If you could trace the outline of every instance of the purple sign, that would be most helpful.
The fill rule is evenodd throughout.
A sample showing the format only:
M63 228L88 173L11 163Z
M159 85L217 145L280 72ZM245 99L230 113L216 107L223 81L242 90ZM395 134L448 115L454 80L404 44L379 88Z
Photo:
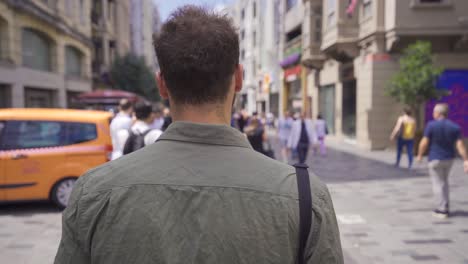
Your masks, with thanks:
M447 103L450 108L449 118L456 123L462 127L464 137L468 137L468 70L446 70L442 75L439 80L438 85L442 89L449 90L451 94L447 96L438 101L434 100L426 104L426 123L433 119L432 115L433 109L436 103L440 102Z

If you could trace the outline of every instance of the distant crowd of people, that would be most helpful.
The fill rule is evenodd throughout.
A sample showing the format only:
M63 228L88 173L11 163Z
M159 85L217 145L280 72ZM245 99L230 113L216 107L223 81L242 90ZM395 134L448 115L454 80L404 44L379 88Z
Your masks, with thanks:
M271 113L259 115L256 111L251 116L244 110L233 114L231 125L244 133L255 150L270 157L274 156L272 148L266 132L266 128L277 128L277 136L281 149L281 160L285 162L292 160L297 160L301 163L305 163L308 155L309 149L313 149L314 153L320 152L324 157L326 153L325 138L328 133L328 126L320 113L314 121L305 113L299 113L285 112L283 117L279 118L276 124L274 115Z
M137 150L155 142L172 121L169 108L163 108L158 105L154 105L144 102L138 102L133 105L128 99L122 99L119 104L119 111L112 120L110 126L110 130L113 148L112 157L111 159L114 160L124 155Z

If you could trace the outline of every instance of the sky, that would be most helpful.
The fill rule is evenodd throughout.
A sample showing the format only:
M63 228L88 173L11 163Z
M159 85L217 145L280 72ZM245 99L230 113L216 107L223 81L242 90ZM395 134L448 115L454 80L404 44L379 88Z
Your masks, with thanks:
M202 5L210 7L216 7L224 4L228 4L233 1L231 0L152 0L157 4L158 4L161 17L163 21L167 18L169 14L177 8L183 5L188 4Z

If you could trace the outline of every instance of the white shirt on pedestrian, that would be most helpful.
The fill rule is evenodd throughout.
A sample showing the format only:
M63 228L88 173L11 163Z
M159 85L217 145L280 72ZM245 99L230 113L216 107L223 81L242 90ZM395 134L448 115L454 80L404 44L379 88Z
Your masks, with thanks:
M300 139L302 127L302 119L298 119L293 123L287 146L291 149L296 149L298 145ZM318 141L313 124L312 120L308 119L304 119L305 126L309 140L310 146L314 145Z
M114 117L114 118L111 122L110 127L110 131L113 149L112 155L111 159L113 160L118 158L118 157L122 156L123 146L123 145L120 141L119 143L118 132L125 129L125 131L129 130L132 125L132 121L131 117L127 114L120 112Z
M154 120L151 126L152 129L162 130L162 128L164 124L164 118L162 117L160 118L158 118Z
M315 128L316 134L318 138L322 138L326 136L327 132L327 127L326 122L322 119L317 119L315 122Z
M286 140L289 138L294 120L290 117L286 118L281 118L278 123L278 137L282 140Z
M157 129L151 129L150 125L140 120L137 120L130 129L133 133L138 134L136 133L142 134L149 130L152 130L146 134L144 138L145 147L146 146L155 143L162 133L162 131ZM129 135L129 130L122 130L118 132L118 141L122 143L121 147L122 151L128 138L130 134Z

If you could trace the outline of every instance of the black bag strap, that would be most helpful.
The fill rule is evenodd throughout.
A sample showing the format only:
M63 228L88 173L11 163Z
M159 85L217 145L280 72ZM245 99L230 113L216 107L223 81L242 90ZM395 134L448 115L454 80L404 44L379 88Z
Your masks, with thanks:
M311 229L312 223L312 199L311 188L308 170L308 166L304 164L295 164L294 166L296 170L297 183L298 187L299 209L300 220L299 225L299 240L298 257L297 264L306 264L305 251L308 238Z

